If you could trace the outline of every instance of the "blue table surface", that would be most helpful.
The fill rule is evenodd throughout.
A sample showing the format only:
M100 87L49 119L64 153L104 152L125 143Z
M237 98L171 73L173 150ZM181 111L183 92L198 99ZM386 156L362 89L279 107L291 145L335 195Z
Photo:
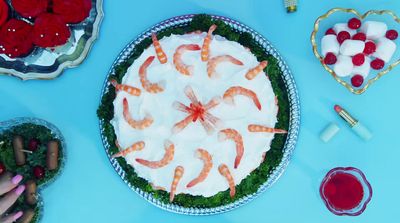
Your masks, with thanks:
M104 2L105 16L98 39L88 57L81 66L66 71L60 78L50 81L30 81L24 82L12 77L0 76L0 120L23 116L31 116L46 119L60 128L68 143L68 157L67 164L61 177L43 192L45 207L43 223L64 222L185 222L291 222L327 223L332 222L398 222L400 180L398 176L400 151L400 141L395 141L399 134L395 128L400 125L400 107L396 95L400 95L398 68L360 96L353 95L333 80L314 57L309 39L316 18L333 7L345 7L354 8L362 12L372 9L391 9L400 15L400 1L391 0L348 0L326 1L303 0L299 2L299 12L292 14L286 14L282 1L246 0L167 0L140 1L121 0ZM297 82L302 108L302 122L299 140L290 165L277 183L254 201L234 211L216 216L196 217L173 214L159 209L146 202L124 184L109 163L101 143L96 112L99 103L102 84L113 61L126 44L147 28L167 18L188 13L207 13L227 16L245 23L269 39L287 61ZM366 211L360 217L339 217L330 213L323 204L318 193L320 182L328 170L338 166L353 166L362 169L373 186L374 193L372 200ZM332 106L337 102L349 110L374 132L374 138L368 142L363 141L353 134L333 111ZM331 121L337 122L343 129L330 143L324 144L318 138L320 131Z

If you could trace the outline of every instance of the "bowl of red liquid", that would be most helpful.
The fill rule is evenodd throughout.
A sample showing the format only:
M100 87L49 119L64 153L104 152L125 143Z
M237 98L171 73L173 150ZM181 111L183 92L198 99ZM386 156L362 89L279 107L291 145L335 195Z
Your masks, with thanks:
M353 167L338 167L329 171L323 180L320 187L320 196L329 210L333 213L337 215L357 216L363 213L372 197L372 187L361 170Z

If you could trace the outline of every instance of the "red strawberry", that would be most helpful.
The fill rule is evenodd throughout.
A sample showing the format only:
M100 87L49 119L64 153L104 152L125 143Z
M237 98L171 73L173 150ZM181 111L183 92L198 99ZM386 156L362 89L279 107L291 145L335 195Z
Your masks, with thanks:
M358 54L356 54L352 59L352 61L355 66L359 66L363 65L365 61L365 57L364 54L360 53Z
M376 70L379 70L383 68L385 64L386 63L382 60L378 58L377 58L371 62L371 67Z
M366 41L367 37L365 36L367 35L361 32L358 33L354 35L353 35L352 39L355 40Z
M88 17L92 7L92 0L53 0L53 12L58 15L59 15L63 18L65 22L70 23L79 23L86 19Z
M327 30L325 34L326 35L336 35L336 32L332 29L334 28L331 28Z
M376 44L374 42L370 41L369 41L365 43L365 47L363 52L367 55L369 55L375 52L376 50Z
M69 28L61 17L53 14L48 13L44 13L36 18L33 31L33 41L35 45L45 48L50 47L55 47L63 45L67 42L70 37L71 33Z
M328 65L332 65L336 63L337 62L337 58L336 55L330 52L328 53L327 53L324 59L324 63Z
M359 87L363 84L364 80L363 76L362 76L358 74L354 75L351 79L351 82L354 87Z
M11 58L20 57L28 55L32 51L34 47L32 41L31 35L32 31L32 26L24 21L15 19L11 19L3 25L0 31L0 53L5 54Z
M26 18L34 18L38 16L40 14L47 11L49 4L49 0L11 0L11 3L14 9L21 15Z
M357 29L361 27L361 22L360 20L356 18L353 18L349 20L348 23L348 27L351 29Z
M391 40L396 40L398 37L398 32L395 30L388 30L386 34L386 38L390 39Z
M349 32L345 31L342 31L338 34L337 39L340 44L342 44L345 40L350 39L351 36L350 36Z
M0 0L0 27L6 22L9 16L9 9L8 5L4 0Z

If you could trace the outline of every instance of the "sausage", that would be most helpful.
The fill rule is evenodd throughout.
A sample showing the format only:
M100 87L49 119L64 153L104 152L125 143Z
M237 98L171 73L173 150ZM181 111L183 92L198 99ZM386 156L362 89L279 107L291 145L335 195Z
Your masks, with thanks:
M47 169L52 170L54 170L58 168L58 163L59 149L59 145L58 141L54 140L50 141L49 141L47 145L47 152L46 159Z
M17 166L23 166L26 162L26 158L25 154L22 150L24 149L24 141L22 137L22 136L17 135L13 137L13 141L12 141L14 152L15 161Z
M23 213L22 217L17 220L17 223L30 223L35 215L35 214L34 210L30 209L26 209L28 210L24 210Z
M26 185L25 194L25 202L30 205L35 205L37 202L37 186L35 181L31 180L30 180L26 182L25 187Z

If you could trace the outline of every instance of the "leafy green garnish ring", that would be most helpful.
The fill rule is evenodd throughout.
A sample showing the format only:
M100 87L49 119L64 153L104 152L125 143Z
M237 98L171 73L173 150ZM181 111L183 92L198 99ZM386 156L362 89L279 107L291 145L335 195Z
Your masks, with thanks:
M247 26L229 18L211 15L200 14L179 16L166 20L152 27L141 34L133 41L127 45L112 66L104 83L100 105L97 112L99 119L101 135L104 147L112 165L123 180L128 186L142 197L159 208L176 213L190 215L207 215L223 213L244 205L258 196L275 182L281 175L288 164L296 144L300 125L300 104L294 79L288 67L282 58L272 45L262 36ZM130 66L152 42L150 37L152 33L157 33L159 39L172 34L183 34L198 30L207 31L212 24L216 24L218 27L214 34L223 36L229 40L237 42L250 49L259 61L268 60L270 64L266 69L279 103L278 122L275 127L289 130L288 135L276 135L267 154L265 161L236 187L237 193L232 200L229 195L229 190L221 192L211 197L194 196L186 194L177 194L173 203L169 203L169 193L164 191L155 191L145 179L139 177L131 166L127 164L124 158L111 159L111 155L119 151L114 144L116 137L113 126L109 123L114 115L113 101L116 95L114 87L108 83L110 79L121 80Z

